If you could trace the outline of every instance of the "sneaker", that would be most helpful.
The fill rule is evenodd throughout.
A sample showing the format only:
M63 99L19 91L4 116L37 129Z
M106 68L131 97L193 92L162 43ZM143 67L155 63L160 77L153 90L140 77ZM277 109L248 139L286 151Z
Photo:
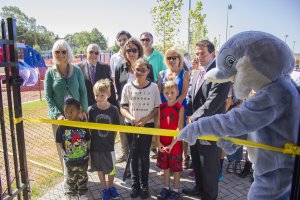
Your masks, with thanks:
M102 200L110 200L110 191L107 189L103 189L101 192L102 196Z
M120 197L120 196L115 187L110 187L112 188L109 188L110 195L112 199L119 199Z
M188 175L189 178L194 179L195 177L195 173L193 169Z
M88 200L89 199L87 195L88 194L84 194L79 196L79 200Z
M172 191L169 197L170 200L181 200L181 196L179 192Z
M121 163L126 161L126 157L123 153L121 156L116 159L116 164Z
M226 170L228 173L233 173L234 171L233 167L234 169L234 161L228 161L228 164Z
M131 198L135 198L139 196L140 192L140 188L137 188L133 187L131 193L130 191L130 196Z
M149 193L148 187L144 187L146 188L141 188L140 195L140 196L142 199L146 199L150 196Z
M190 156L188 155L186 159L184 159L183 165L183 169L188 169L189 167Z
M164 176L164 170L160 170L162 171L158 172L158 175L163 176Z
M223 173L220 173L219 176L219 182L220 182L224 181L224 177Z
M241 169L241 163L239 162L235 162L235 174L241 174L242 170Z
M169 196L171 193L171 191L165 188L164 187L158 195L157 194L157 199L160 200L166 200Z
M156 148L152 148L150 152L150 157L153 159L157 159L157 149Z

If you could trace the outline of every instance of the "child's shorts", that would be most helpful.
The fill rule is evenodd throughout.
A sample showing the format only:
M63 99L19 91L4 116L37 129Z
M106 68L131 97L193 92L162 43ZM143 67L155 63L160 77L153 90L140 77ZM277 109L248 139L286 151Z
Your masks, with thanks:
M113 151L111 152L92 152L90 153L91 161L91 171L103 171L104 173L105 174L114 175L113 171L116 171L114 170L115 166L115 152Z
M180 154L170 154L164 153L159 151L158 153L157 160L157 166L161 169L169 169L170 167L170 171L174 172L178 172L182 171L182 153Z

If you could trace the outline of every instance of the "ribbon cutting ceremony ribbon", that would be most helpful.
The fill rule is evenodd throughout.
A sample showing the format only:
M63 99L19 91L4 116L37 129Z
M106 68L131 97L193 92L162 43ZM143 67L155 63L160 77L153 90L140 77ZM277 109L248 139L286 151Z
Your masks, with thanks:
M24 120L27 121L42 123L53 124L82 128L111 131L120 132L134 133L139 134L148 134L160 136L164 136L177 137L180 131L174 130L163 129L155 128L149 128L130 126L119 125L107 124L103 124L91 122L74 121L66 120L58 120L38 118L33 118L23 117L21 118L15 118L14 122L15 124L19 123ZM300 147L294 144L290 143L285 144L284 148L280 148L258 143L251 141L228 137L204 136L200 136L199 139L203 140L214 141L218 141L221 139L228 140L235 144L250 147L273 151L293 155L291 156L300 155Z

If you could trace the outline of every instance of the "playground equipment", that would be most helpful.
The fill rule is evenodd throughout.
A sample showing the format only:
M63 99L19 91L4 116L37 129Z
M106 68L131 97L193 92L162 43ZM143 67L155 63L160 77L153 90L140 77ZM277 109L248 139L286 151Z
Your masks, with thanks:
M42 56L38 51L31 47L22 43L18 43L17 45L19 53L20 58L18 62L19 70L19 75L22 77L24 81L22 85L25 86L33 86L37 83L39 78L44 80L45 73L47 69L45 62ZM3 61L3 50L0 46L0 63L2 59Z

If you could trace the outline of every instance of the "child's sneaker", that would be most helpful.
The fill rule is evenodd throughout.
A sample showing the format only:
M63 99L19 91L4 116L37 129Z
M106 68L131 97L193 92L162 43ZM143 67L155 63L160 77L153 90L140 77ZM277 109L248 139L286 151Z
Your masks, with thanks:
M110 189L109 187L110 197L113 199L119 199L120 197L120 196L115 187L111 187Z
M179 192L172 191L169 197L170 200L181 200L181 196Z
M225 181L224 180L224 176L222 172L219 174L219 182Z
M158 195L157 194L157 199L160 200L166 200L169 196L171 193L171 191L165 188L164 187Z
M140 195L141 198L143 199L147 199L149 196L149 192L148 187L143 187L145 188L141 188Z
M101 192L102 196L102 200L110 200L110 191L107 189L103 189Z

